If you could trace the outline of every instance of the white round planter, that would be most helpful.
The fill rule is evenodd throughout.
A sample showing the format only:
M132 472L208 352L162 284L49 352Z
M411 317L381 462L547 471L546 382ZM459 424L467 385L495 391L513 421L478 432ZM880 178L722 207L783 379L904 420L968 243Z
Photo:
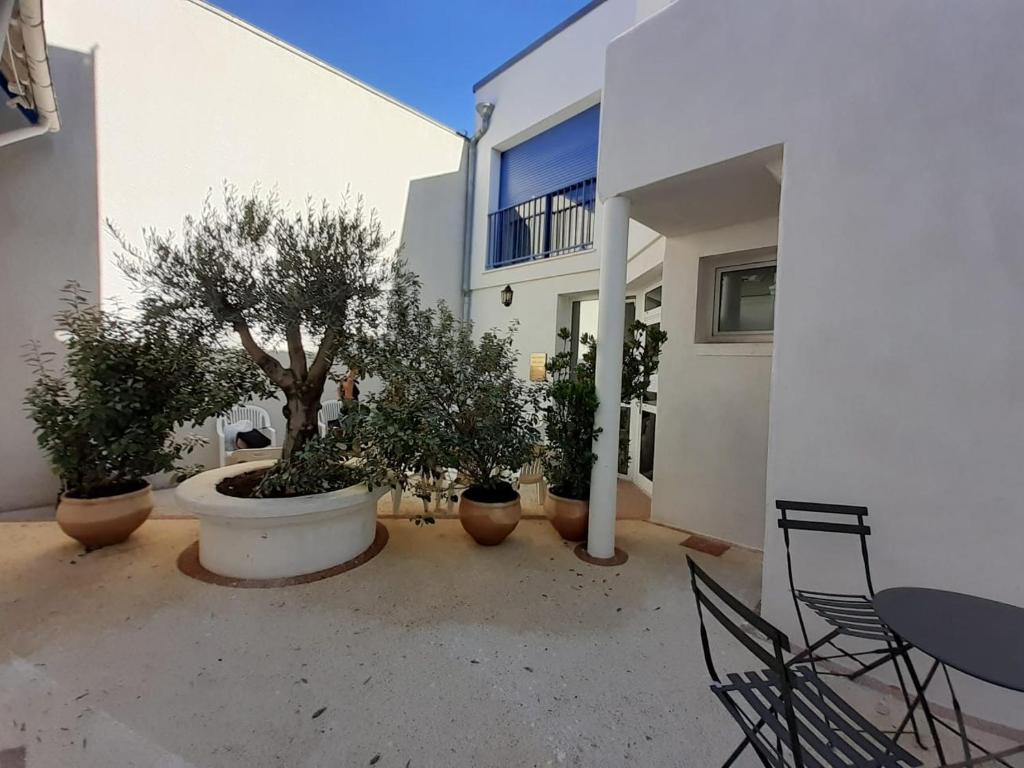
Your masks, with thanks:
M354 558L368 549L375 539L377 501L388 489L382 488L370 492L364 484L328 493L288 498L264 499L243 499L220 494L215 487L224 478L273 465L274 461L259 461L224 467L199 474L178 486L176 496L180 505L200 520L199 560L202 566L215 574L240 579L267 579L300 576L336 566Z

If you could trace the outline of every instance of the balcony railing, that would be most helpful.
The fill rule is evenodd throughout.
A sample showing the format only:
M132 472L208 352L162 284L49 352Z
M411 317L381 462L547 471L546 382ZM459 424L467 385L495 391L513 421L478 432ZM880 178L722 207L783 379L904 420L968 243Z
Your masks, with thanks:
M596 191L596 178L591 178L550 193L492 213L488 219L488 268L503 267L587 249L593 246Z

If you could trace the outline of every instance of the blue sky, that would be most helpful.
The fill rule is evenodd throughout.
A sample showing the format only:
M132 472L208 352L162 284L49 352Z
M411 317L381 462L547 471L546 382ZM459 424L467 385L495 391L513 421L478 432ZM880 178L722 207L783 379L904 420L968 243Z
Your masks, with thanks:
M472 84L587 3L583 0L346 0L212 0L219 7L358 78L458 130L466 132L473 126Z

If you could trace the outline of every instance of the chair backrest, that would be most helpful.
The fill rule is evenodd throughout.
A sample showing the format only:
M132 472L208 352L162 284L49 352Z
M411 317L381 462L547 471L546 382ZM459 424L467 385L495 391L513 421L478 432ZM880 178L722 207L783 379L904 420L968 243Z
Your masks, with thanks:
M706 664L710 675L717 684L723 683L713 662L705 618L706 610L737 640L753 654L768 670L767 684L777 684L783 707L782 716L785 720L789 734L788 745L793 754L794 766L803 767L802 751L799 739L791 669L786 664L783 653L790 650L789 639L784 633L743 603L717 582L687 556L692 588L697 604L701 640ZM731 617L730 613L764 636L772 646L770 650L757 640L750 631ZM739 705L735 702L730 706L739 714Z
M687 556L692 588L697 604L701 638L708 670L714 680L721 681L712 659L704 612L708 612L732 635L775 674L788 679L788 672L782 652L789 651L790 645L788 637L724 588L695 563L691 557ZM765 636L771 644L771 652L767 649L746 629L739 622L744 622ZM729 614L738 616L738 621Z
M241 420L251 420L255 429L266 428L270 426L270 420L269 413L261 407L253 405L236 405L229 410L225 417L225 424L231 424Z
M336 420L340 419L342 404L340 400L329 400L321 403L320 418L321 422L325 425L329 424L332 420Z
M539 483L543 478L543 464L539 457L528 462L521 467L519 475L519 482L523 484Z
M796 590L793 571L790 534L794 531L805 531L851 535L858 536L866 583L870 595L874 595L867 544L867 537L871 532L871 528L865 522L868 512L867 507L810 502L776 500L776 507L780 514L778 525L783 532L786 553L788 574L791 590Z

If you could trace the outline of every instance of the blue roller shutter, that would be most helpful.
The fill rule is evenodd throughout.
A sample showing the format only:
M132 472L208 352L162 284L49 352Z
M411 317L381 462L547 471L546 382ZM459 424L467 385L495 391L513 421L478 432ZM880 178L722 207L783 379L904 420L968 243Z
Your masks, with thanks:
M596 177L599 121L599 106L595 106L502 153L499 192L499 208L505 208L558 190L575 183Z

